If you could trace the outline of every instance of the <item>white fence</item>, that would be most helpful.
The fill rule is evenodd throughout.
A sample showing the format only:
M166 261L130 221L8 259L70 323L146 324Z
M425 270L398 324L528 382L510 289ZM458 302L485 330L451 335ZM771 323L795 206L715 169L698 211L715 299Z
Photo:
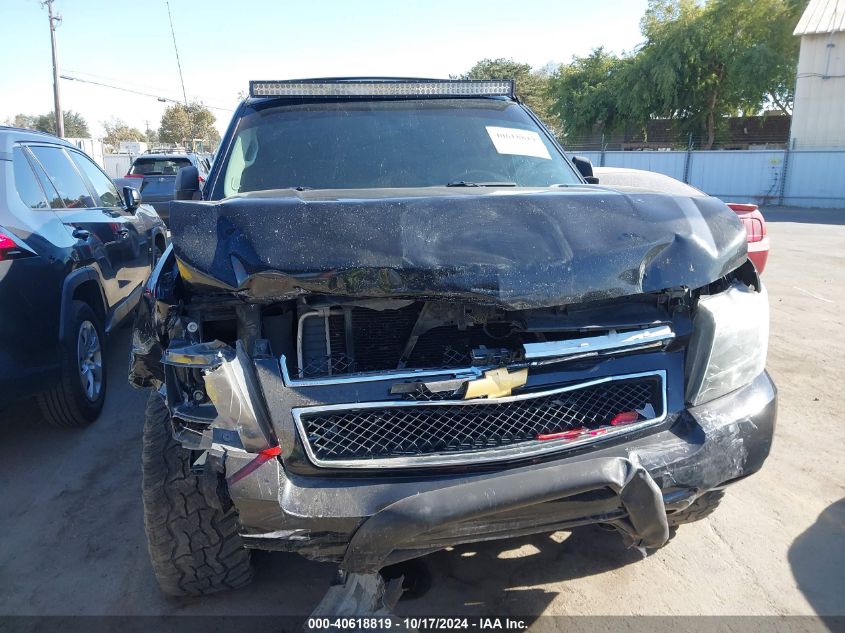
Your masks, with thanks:
M129 154L105 154L103 157L103 167L107 174L112 178L117 178L125 176L131 165L134 156Z
M643 169L662 173L683 181L709 194L729 201L845 209L845 150L719 150L713 151L587 151L573 153L590 158L594 165Z

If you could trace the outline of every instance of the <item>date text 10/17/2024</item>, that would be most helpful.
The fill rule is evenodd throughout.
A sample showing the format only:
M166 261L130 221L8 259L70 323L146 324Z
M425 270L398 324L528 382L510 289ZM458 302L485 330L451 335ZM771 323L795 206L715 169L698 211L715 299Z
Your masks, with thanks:
M490 631L524 631L528 628L525 620L514 618L480 617L467 618L463 617L452 618L446 617L410 617L402 618L380 617L340 617L336 618L309 618L304 629L312 631L337 630L389 630L393 629L428 630L467 630Z

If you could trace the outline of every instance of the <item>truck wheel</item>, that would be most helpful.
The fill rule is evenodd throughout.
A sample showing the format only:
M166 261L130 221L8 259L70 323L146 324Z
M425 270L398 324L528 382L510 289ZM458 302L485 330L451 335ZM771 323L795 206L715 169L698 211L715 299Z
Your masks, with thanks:
M68 428L86 426L96 420L102 409L106 395L107 373L103 326L91 307L81 301L71 301L65 325L65 336L60 345L60 380L36 397L43 416L52 426Z
M713 513L719 505L724 495L724 490L714 490L703 494L699 497L688 507L680 511L668 515L667 517L669 526L676 526L697 521L702 519Z
M191 469L190 454L172 437L168 410L161 395L154 391L148 400L143 437L142 462L142 482L145 527L151 561L160 589L173 596L199 595L246 586L252 579L250 552L244 548L238 529L239 525L237 513L233 506L223 512L218 500L209 498L197 475Z

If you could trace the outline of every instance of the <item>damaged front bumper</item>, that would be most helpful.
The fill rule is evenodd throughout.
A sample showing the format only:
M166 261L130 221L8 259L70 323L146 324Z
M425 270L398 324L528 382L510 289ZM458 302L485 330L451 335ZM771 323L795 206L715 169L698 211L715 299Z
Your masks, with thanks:
M776 389L765 372L747 386L702 406L684 409L659 429L609 445L594 446L585 451L558 455L549 460L485 472L465 470L399 476L395 473L344 476L316 471L304 475L284 467L283 461L229 448L217 453L229 482L228 491L239 512L248 548L295 551L314 559L340 561L344 570L363 573L460 543L547 532L595 523L610 524L622 532L629 544L653 548L663 545L668 537L667 514L684 509L704 492L727 485L760 469L769 452L776 418ZM246 468L249 476L236 476Z
M240 307L235 348L219 341L203 343L191 318L171 319L171 311L162 312L161 322L175 321L155 379L165 388L176 438L195 455L195 463L224 504L233 503L239 512L244 543L252 548L298 552L309 558L339 562L345 571L364 573L456 544L546 532L601 522L619 529L630 545L659 548L668 538L667 515L684 509L703 493L726 485L760 469L770 450L776 416L776 389L765 371L744 386L699 406L687 406L685 363L690 360L682 323L638 330L634 341L620 341L609 333L524 347L527 353L494 373L481 366L420 371L410 368L314 378L292 377L284 355L275 354L271 342L256 335L254 305ZM389 423L392 434L356 453L348 444L365 443L366 433ZM595 353L582 361L579 349L608 342L614 354ZM576 408L572 425L544 430L548 421L562 422ZM526 416L533 418L510 437L512 421ZM547 346L562 358L533 358ZM442 433L435 443L424 441L432 427ZM615 413L633 417L614 427ZM452 422L473 429L457 432ZM599 392L602 409L591 398ZM577 408L570 400L584 396Z

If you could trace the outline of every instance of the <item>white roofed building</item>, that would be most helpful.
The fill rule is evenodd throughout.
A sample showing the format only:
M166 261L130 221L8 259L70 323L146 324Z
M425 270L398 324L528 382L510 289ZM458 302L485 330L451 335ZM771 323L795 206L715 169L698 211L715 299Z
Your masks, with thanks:
M792 145L795 149L845 148L845 0L810 0L794 32L801 40L791 131Z

